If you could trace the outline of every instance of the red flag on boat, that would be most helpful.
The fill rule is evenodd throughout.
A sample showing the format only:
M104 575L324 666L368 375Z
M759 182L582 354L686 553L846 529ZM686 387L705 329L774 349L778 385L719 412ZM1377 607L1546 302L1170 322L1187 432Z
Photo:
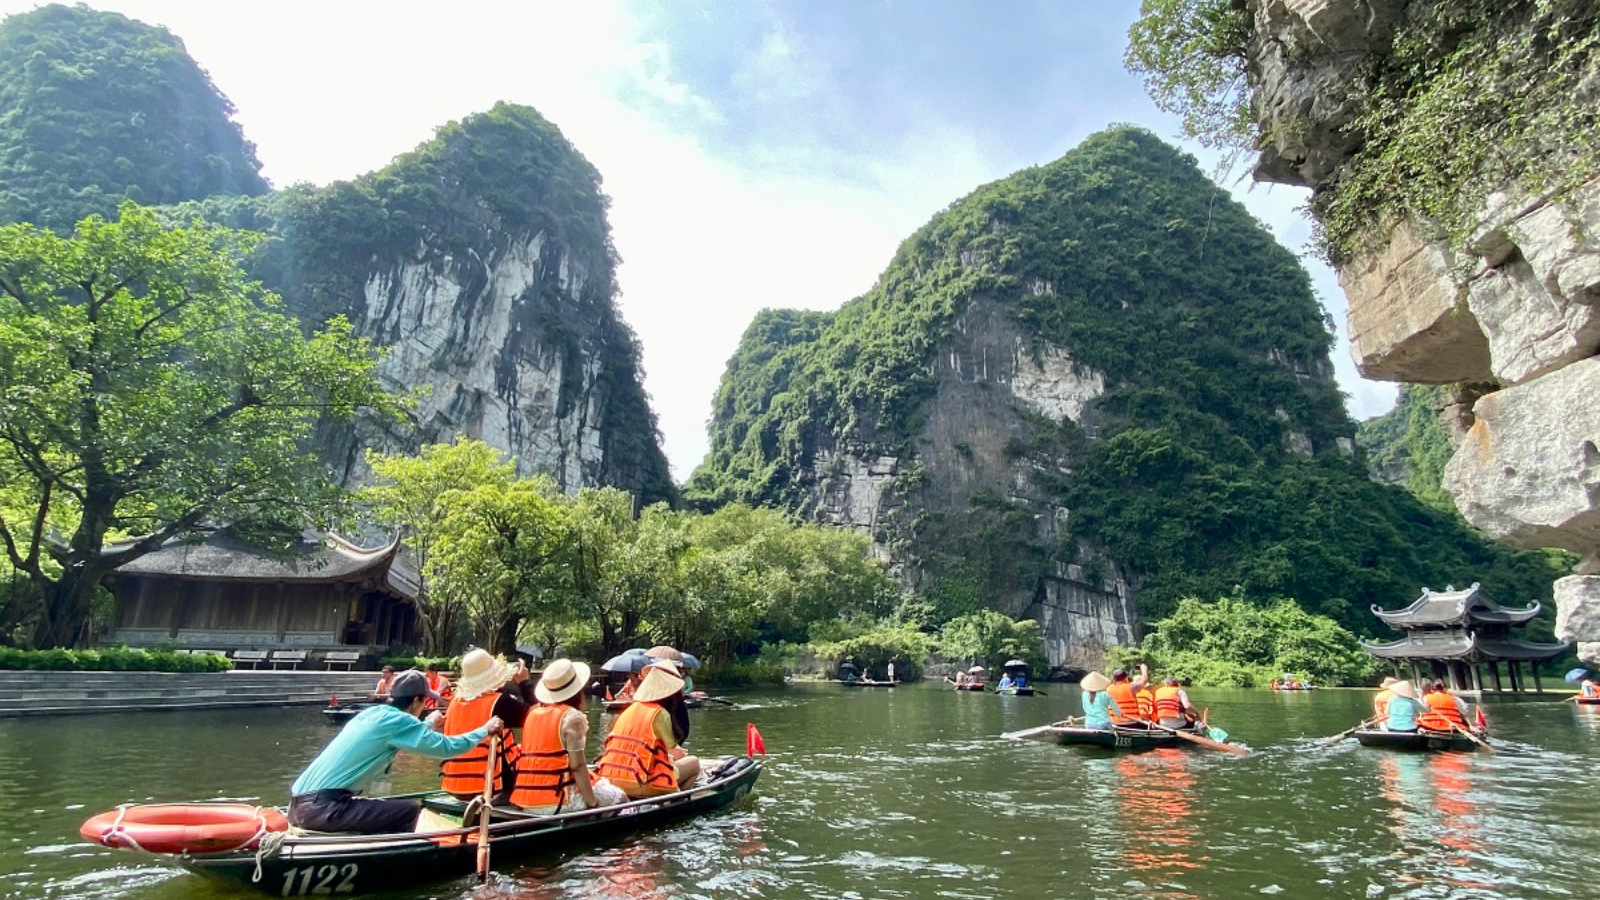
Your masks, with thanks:
M1487 721L1482 709L1481 704L1475 708L1475 724L1479 731L1486 729L1487 725Z
M612 692L609 686L606 686L604 694L604 700L609 701L615 700L614 699Z
M338 700L336 694L330 694L330 706L338 706Z
M753 759L755 755L759 754L765 757L766 751L764 741L756 727L753 723L747 723L747 756Z

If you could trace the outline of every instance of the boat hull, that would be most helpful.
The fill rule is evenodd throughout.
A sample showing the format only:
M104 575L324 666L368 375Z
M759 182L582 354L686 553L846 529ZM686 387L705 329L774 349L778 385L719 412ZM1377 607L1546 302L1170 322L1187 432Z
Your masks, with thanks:
M342 725L347 722L369 706L370 704L350 705L331 706L322 710L325 722L332 725Z
M1057 743L1066 746L1098 747L1112 750L1136 752L1161 747L1184 746L1195 746L1174 733L1157 729L1133 729L1117 728L1106 730L1075 727L1056 727L1047 732Z
M870 681L857 679L849 681L840 681L840 683L847 687L867 688L882 687L886 687L890 688L895 687L898 682L890 681Z
M1021 696L1035 696L1035 689L1031 687L1023 687L1019 688L1011 687L999 688L993 692L1000 695Z
M1585 705L1600 706L1600 697L1582 697L1580 696L1575 698L1575 702L1580 705Z
M1359 730L1354 733L1359 743L1364 746L1395 750L1432 752L1447 751L1472 752L1478 750L1478 745L1466 737L1454 732L1421 731L1417 732L1401 732Z
M289 838L275 853L264 854L259 861L253 851L222 854L177 856L175 862L194 873L277 896L342 895L375 893L470 875L476 871L476 827L432 835L363 837L358 835ZM491 861L495 867L637 832L728 807L750 794L763 766L755 761L724 777L689 791L620 806L554 816L535 816L491 824ZM437 840L464 839L459 843L441 845Z

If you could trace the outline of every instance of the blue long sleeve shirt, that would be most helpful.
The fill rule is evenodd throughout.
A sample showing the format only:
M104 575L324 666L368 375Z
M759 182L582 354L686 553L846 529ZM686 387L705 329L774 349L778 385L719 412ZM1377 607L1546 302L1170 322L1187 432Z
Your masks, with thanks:
M377 705L364 710L352 718L292 784L291 794L296 796L322 790L341 789L359 792L389 768L399 750L407 750L425 756L442 759L461 755L487 737L487 726L456 736L446 736L434 731L415 716L389 705Z

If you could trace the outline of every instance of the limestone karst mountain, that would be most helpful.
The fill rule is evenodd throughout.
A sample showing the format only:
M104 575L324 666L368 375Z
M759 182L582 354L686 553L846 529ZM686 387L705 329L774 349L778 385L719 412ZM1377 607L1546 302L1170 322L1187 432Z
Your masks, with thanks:
M1329 362L1330 328L1295 257L1182 154L1143 130L1119 126L1095 136L1059 160L980 187L907 239L874 289L832 314L766 310L749 327L716 395L710 455L686 490L699 503L739 499L780 504L817 519L863 530L941 616L983 606L1042 620L1052 663L1098 665L1106 647L1134 642L1139 618L1164 615L1183 596L1289 597L1363 632L1377 626L1366 609L1471 571L1519 596L1540 585L1531 569L1398 488L1371 482L1359 461Z

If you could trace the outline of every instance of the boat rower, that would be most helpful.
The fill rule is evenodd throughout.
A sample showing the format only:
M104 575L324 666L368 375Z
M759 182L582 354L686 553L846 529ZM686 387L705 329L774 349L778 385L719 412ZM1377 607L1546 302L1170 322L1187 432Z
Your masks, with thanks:
M1114 720L1122 717L1121 711L1107 689L1113 683L1099 672L1090 672L1080 681L1085 728L1112 731Z
M1464 702L1448 691L1442 681L1435 681L1423 698L1423 702L1432 716L1436 718L1431 722L1425 723L1438 730L1450 730L1451 725L1464 730L1469 729Z
M467 752L491 735L498 735L504 726L496 717L476 729L457 736L445 736L431 729L420 719L428 701L438 702L439 697L431 692L424 674L413 669L398 674L390 687L390 699L384 704L371 706L357 715L339 732L292 784L288 823L308 830L368 834L413 832L422 806L415 800L395 798L364 798L356 795L387 770L401 749L442 760Z
M1139 707L1136 692L1147 684L1149 679L1148 667L1141 662L1138 677L1131 677L1126 668L1119 668L1113 674L1110 685L1105 689L1118 708L1118 713L1113 716L1113 722L1119 726L1131 726L1143 724L1138 717Z
M1154 718L1161 726L1174 729L1191 727L1193 719L1193 708L1186 693L1179 684L1179 680L1173 676L1168 676L1160 687L1154 691Z
M1424 704L1418 701L1415 687L1408 681L1401 680L1390 685L1388 690L1392 695L1386 706L1386 718L1383 726L1389 731L1402 732L1416 732L1418 727L1417 717L1427 713L1428 709Z

